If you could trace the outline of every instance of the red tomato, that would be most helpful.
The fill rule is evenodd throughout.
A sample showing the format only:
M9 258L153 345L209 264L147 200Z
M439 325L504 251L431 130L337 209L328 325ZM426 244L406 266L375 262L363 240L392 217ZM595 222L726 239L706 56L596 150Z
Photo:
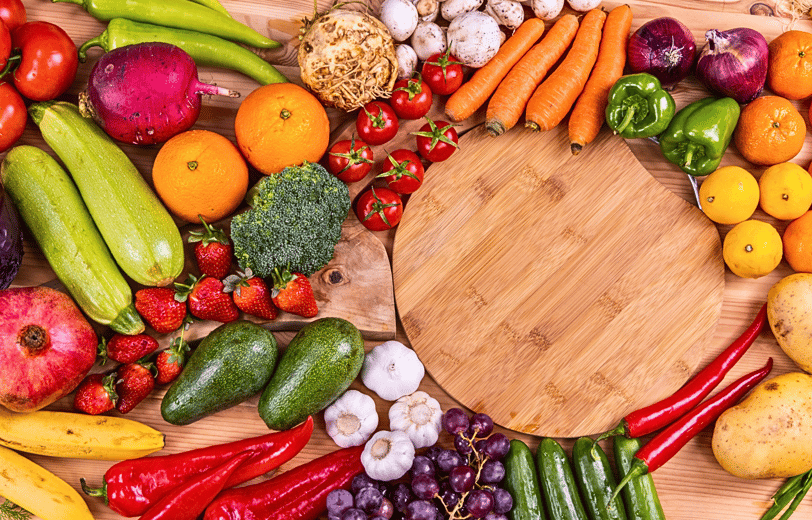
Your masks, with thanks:
M27 120L27 114L26 107L22 98L10 83L2 82L0 85L0 152L4 152L14 145L21 136L25 128Z
M364 142L353 137L351 140L344 140L336 142L328 151L328 163L327 167L328 171L346 183L351 183L356 182L362 179L371 171L373 160L373 153L370 147Z
M11 33L13 46L21 50L21 62L13 74L13 81L18 91L28 99L36 101L51 100L65 92L70 86L75 78L78 66L78 55L76 46L65 31L52 23L41 21L28 22L17 28Z
M386 160L383 162L382 173L379 177L383 177L390 189L400 194L409 194L415 192L422 184L424 177L424 168L418 155L407 149L398 149L388 155Z
M26 22L27 18L26 11L21 1L22 0L0 0L0 18L6 25L9 31L12 31Z
M394 86L394 90L390 99L390 104L398 117L404 119L419 119L426 115L431 108L433 96L431 88L418 76L415 78L405 79L397 81Z
M12 46L11 34L5 23L0 20L0 70L2 70L6 65L11 54Z
M362 140L372 145L378 145L386 143L394 137L398 131L399 125L397 116L390 105L384 102L378 101L373 101L365 105L359 112L356 122L356 127L358 134Z
M442 95L450 94L457 90L461 85L464 78L463 76L462 63L454 56L446 52L432 55L423 65L422 70L422 75L424 80L429 86L434 93Z
M391 229L399 223L403 212L403 207L400 195L392 190L380 187L379 188L371 187L359 196L356 206L356 214L359 220L365 227L373 231L381 231Z
M432 162L439 162L448 159L458 148L458 136L456 131L450 123L443 121L436 121L426 118L428 122L420 128L419 132L413 132L416 137L417 148L422 157Z

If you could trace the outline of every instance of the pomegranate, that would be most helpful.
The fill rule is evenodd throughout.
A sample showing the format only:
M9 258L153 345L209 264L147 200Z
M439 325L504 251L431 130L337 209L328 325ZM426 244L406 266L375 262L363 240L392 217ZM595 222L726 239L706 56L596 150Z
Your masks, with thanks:
M28 412L43 408L74 390L89 371L95 361L98 340L94 330L70 297L62 292L45 287L26 287L0 290L0 396L0 404L13 411Z

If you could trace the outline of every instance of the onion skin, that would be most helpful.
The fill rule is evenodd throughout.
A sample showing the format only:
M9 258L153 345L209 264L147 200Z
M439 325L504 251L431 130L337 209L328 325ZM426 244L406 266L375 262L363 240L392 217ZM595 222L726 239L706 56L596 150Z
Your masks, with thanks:
M687 76L691 70L696 53L696 44L690 30L682 23L674 18L662 17L648 21L640 27L630 36L627 53L627 60L630 70L635 73L646 72L651 74L659 79L663 87L669 90Z
M741 104L749 103L759 96L765 84L768 70L768 44L763 35L757 31L747 28L737 28L726 31L710 29L706 34L707 42L701 51L696 66L696 76L708 90L734 99Z

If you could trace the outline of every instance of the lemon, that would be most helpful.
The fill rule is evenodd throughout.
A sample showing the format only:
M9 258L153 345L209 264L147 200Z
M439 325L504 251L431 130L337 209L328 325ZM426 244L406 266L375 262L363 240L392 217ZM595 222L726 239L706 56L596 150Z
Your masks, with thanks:
M771 224L756 220L745 220L732 228L725 237L723 247L723 259L733 273L744 278L758 278L766 275L773 271L781 261L783 252L782 239L778 232Z
M791 220L799 217L809 210L812 203L812 176L799 165L788 162L783 162L772 166L765 170L759 180L761 208L769 215L781 220Z
M744 169L737 166L726 166L716 170L706 177L700 187L699 192L702 209L707 216L714 222L721 224L736 224L746 220L752 216L759 204L759 185L754 176Z

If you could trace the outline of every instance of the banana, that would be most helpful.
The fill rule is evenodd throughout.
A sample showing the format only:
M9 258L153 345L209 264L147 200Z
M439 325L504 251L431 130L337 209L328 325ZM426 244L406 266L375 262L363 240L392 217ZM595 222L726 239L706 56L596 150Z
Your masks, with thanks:
M0 495L44 520L93 520L93 516L79 493L65 481L47 470L11 450L0 447Z
M66 412L46 411L39 411L27 413L14 413L0 406L0 446L30 453L57 457L102 460L120 460L138 458L160 450L164 447L164 434L148 426L135 421L118 417L96 416Z

